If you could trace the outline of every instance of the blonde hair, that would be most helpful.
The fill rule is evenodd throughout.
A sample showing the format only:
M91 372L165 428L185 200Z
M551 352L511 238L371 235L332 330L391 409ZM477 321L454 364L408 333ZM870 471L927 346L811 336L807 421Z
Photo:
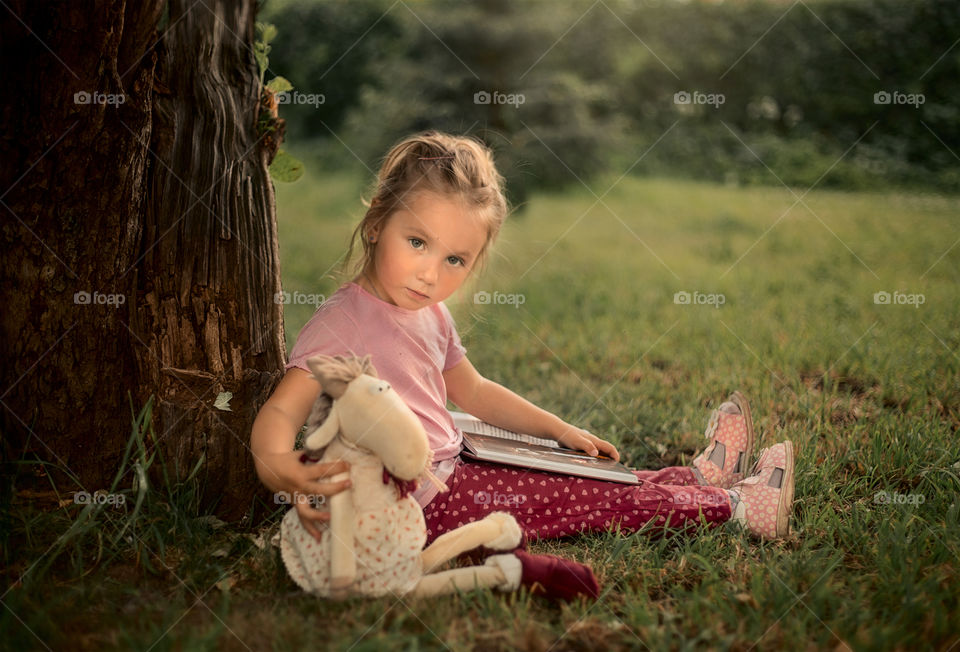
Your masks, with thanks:
M353 232L343 266L344 271L350 271L350 262L358 238L362 246L362 253L351 271L355 274L363 273L373 260L376 242L371 242L369 235L383 227L394 212L404 207L415 193L427 191L461 200L486 229L486 240L471 271L485 264L491 244L496 238L509 209L503 190L503 178L496 169L491 150L475 138L448 134L435 131L426 131L408 137L393 146L385 157L378 174L373 195L364 216Z

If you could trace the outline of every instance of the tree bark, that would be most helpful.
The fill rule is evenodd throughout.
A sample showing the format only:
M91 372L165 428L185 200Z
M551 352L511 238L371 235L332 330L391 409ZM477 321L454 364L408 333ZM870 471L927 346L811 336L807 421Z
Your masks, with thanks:
M245 514L258 487L248 446L250 424L283 372L284 352L282 306L273 300L280 287L274 202L266 165L273 152L259 143L256 125L259 102L256 65L251 51L256 1L170 2L166 26L158 31L164 0L99 2L94 9L74 3L19 0L0 13L0 39L5 67L0 87L4 101L0 139L0 304L3 308L0 356L0 424L5 460L31 454L49 462L58 489L65 490L73 478L88 492L109 486L130 434L130 393L137 412L155 394L154 429L165 458L184 475L205 455L201 473L202 505L230 521ZM232 391L231 412L212 407L219 393Z
M257 69L253 55L255 3L220 0L202 5L176 0L170 2L170 28L164 36L158 86L168 89L158 94L151 148L158 163L150 171L137 288L134 332L140 345L133 348L142 385L156 393L161 439L181 470L189 471L202 454L206 459L201 478L207 504L222 495L218 513L232 520L244 514L258 486L248 442L252 420L280 377L285 358L282 305L274 300L281 286L273 190L267 171L268 152L256 130L260 96ZM231 392L230 412L212 407L220 392Z

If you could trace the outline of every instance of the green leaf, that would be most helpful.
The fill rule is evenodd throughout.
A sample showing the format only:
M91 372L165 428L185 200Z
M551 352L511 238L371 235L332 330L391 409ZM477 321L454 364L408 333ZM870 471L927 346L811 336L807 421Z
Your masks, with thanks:
M268 169L272 179L281 182L293 182L299 179L303 175L304 169L303 163L294 157L290 155L283 149L279 149Z
M264 43L268 43L276 37L277 33L277 29L273 24L256 22L256 28L260 37L258 40Z
M292 84L285 78L281 76L275 77L266 84L266 87L275 93L280 93L293 90Z

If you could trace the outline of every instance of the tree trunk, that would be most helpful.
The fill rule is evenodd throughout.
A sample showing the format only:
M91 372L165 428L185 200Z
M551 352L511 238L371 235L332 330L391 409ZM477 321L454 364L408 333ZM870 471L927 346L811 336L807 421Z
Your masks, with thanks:
M168 23L158 32L163 0L100 2L95 9L74 3L19 0L0 13L0 39L4 60L0 179L0 296L4 345L0 351L0 422L5 460L32 453L54 465L57 489L66 490L62 473L71 474L87 492L106 487L115 474L130 432L130 392L136 411L155 394L154 427L166 459L184 475L205 455L200 478L204 504L231 521L247 512L257 486L248 445L251 420L280 377L285 357L281 306L273 300L280 287L274 204L266 164L273 152L259 144L256 123L259 103L256 66L252 52L255 2L170 2ZM219 393L232 391L231 412L212 408Z
M140 345L134 348L141 385L157 395L161 439L182 470L189 471L202 454L206 457L200 484L209 500L222 496L221 515L233 519L244 514L258 485L249 448L250 428L256 413L279 379L285 359L282 305L274 300L281 287L273 192L266 165L273 153L261 146L256 127L259 104L258 74L251 47L254 36L255 2L207 1L206 6L175 0L170 2L170 28L164 37L158 85L166 89L158 94L151 148L158 162L150 170L137 288L134 332ZM221 392L231 392L230 412L212 407Z

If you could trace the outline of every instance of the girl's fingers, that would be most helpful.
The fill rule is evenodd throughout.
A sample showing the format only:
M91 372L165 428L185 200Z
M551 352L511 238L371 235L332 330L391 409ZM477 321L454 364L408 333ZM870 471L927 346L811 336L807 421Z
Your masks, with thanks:
M319 542L322 537L321 532L317 526L320 523L328 522L330 518L329 512L314 509L311 505L305 502L302 503L298 502L296 507L301 523L304 528L313 538Z
M351 480L348 478L344 480L335 482L309 482L304 485L304 491L315 495L324 496L331 496L351 487Z
M588 443L582 449L594 456L603 454L619 462L620 457L619 453L613 444L596 436L591 433L587 432L585 438Z
M583 429L579 429L579 432L573 430L572 437L564 436L559 439L560 443L576 449L581 450L595 457L601 454L606 455L619 462L620 457L619 453L615 447L611 443L604 440Z
M316 473L313 479L330 476L349 471L349 464L342 460L334 462L315 465Z
M578 442L576 443L576 447L593 456L597 456L599 452L590 436L580 436Z
M620 456L618 451L614 445L608 442L602 440L597 444L601 451L616 461L620 461Z

